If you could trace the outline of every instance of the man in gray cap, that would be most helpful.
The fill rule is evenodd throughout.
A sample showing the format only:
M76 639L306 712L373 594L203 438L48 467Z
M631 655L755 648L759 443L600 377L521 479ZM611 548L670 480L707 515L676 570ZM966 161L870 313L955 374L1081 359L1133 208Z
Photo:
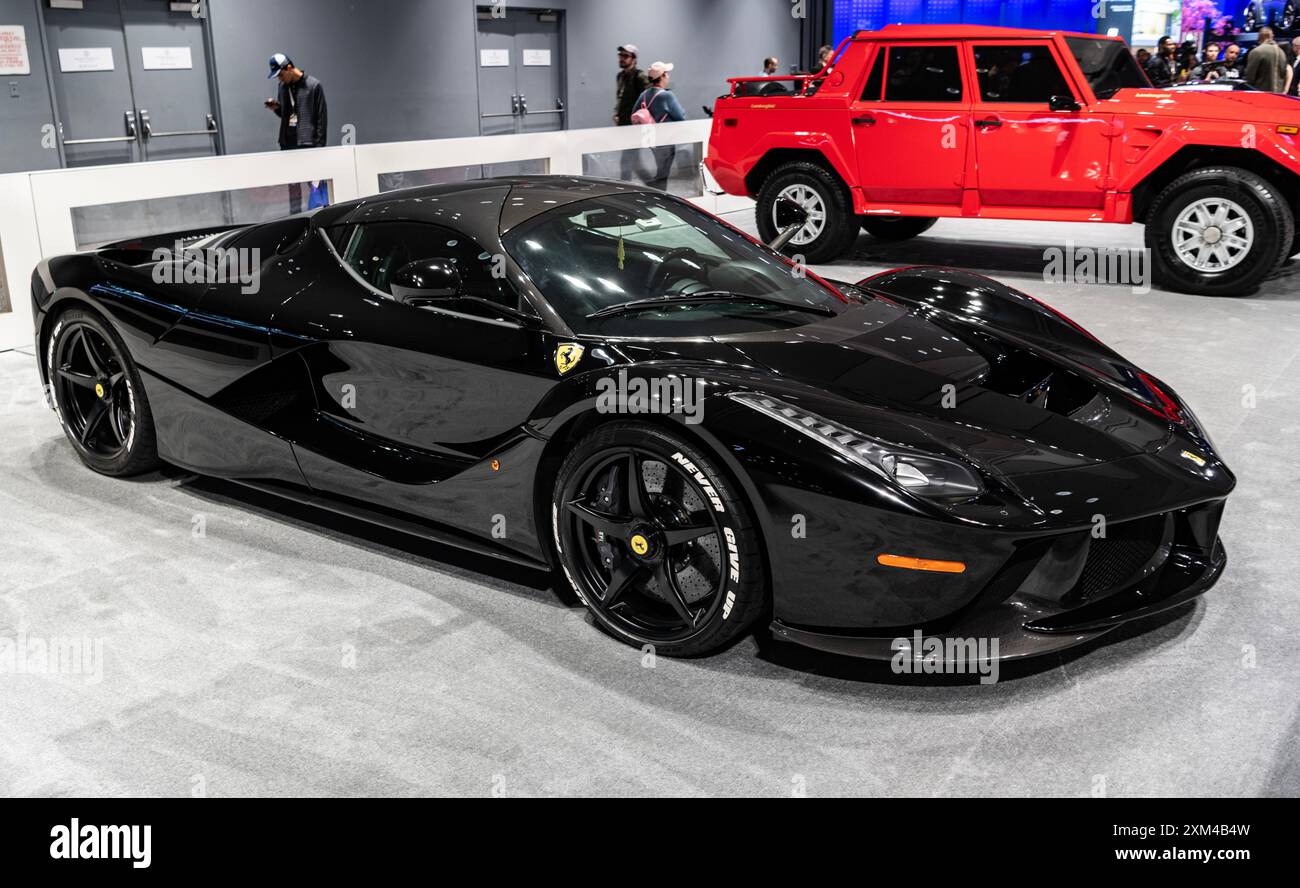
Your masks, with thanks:
M635 109L635 102L648 85L647 77L637 66L638 46L630 43L618 47L618 63L620 69L616 79L616 102L613 118L614 124L618 126L627 126L631 124L630 116Z

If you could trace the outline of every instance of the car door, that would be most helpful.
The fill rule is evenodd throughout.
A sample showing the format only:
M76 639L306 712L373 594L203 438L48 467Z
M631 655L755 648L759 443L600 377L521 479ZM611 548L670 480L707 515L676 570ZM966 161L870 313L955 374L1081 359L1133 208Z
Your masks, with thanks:
M1099 211L1104 207L1111 140L1108 136L1112 115L1089 110L1080 84L1073 83L1051 41L971 41L967 46L977 83L972 125L976 166L975 181L983 208L1026 207L1069 210L1094 209ZM1077 109L1052 110L1051 101L1054 96L1073 100Z
M317 232L299 265L313 270L275 316L276 346L296 351L308 368L317 404L316 423L293 437L302 469L313 489L438 519L445 504L431 488L474 465L515 437L558 377L546 354L546 336L540 324L523 315L514 287L499 273L501 259L451 227L404 221L382 221L348 225ZM444 259L456 264L464 284L460 297L410 305L393 296L395 272L411 260Z
M859 99L852 106L853 131L860 179L867 203L905 210L907 205L961 206L966 178L969 104L963 85L958 43L887 43L878 46Z

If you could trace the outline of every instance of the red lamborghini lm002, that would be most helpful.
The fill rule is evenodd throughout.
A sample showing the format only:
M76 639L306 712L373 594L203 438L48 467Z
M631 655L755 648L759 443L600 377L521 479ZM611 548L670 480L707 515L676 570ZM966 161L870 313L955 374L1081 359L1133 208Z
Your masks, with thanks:
M814 263L830 261L848 251L861 228L878 239L901 240L920 235L942 217L1144 224L1157 280L1167 288L1207 295L1246 295L1300 249L1295 220L1300 203L1300 99L1256 91L1216 92L1154 89L1119 37L985 27L891 26L875 32L858 32L841 44L830 65L814 75L731 79L731 92L716 102L706 168L723 192L756 197L758 228L766 241L806 218L782 249Z

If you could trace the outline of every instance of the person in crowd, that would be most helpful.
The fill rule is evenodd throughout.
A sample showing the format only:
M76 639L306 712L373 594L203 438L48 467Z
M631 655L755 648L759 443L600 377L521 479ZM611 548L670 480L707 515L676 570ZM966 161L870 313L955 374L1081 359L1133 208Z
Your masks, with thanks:
M1191 72L1198 64L1194 41L1186 40L1179 47L1177 52L1178 66L1178 82L1186 82L1190 77Z
M1243 78L1244 70L1243 66L1239 64L1242 51L1240 46L1236 44L1230 44L1225 48L1223 62L1211 74L1209 79L1216 80L1221 78L1229 80L1239 80Z
M817 73L828 66L833 58L834 54L834 48L829 45L823 45L818 51L817 62L811 73Z
M655 61L646 72L648 86L635 101L633 113L648 111L653 122L681 121L685 119L685 112L677 98L670 90L671 73L675 66L670 62Z
M1218 67L1220 48L1218 44L1212 42L1207 44L1203 51L1200 63L1193 67L1189 75L1189 79L1194 81L1211 79L1210 74Z
M278 96L264 100L264 106L280 117L278 143L281 151L325 146L327 141L327 105L324 90L319 80L297 67L285 53L277 52L270 57L268 79L275 78L279 81ZM302 212L302 183L290 183L289 188L289 207L291 213Z
M1285 52L1274 40L1274 33L1270 27L1262 27L1258 33L1258 45L1248 54L1245 75L1245 80L1257 89L1269 92L1280 93L1285 90L1288 64Z
M617 48L619 72L616 78L616 101L613 118L616 126L627 126L631 124L631 115L636 107L636 101L649 84L646 75L637 65L638 59L638 47L634 44L628 43Z
M1144 72L1151 58L1151 54L1150 51L1144 48L1139 48L1135 50L1134 55L1135 59Z
M762 76L776 76L778 72L779 60L777 57L768 57L763 60Z
M672 62L655 61L647 71L648 87L636 100L633 121L643 124L681 121L685 119L685 112L676 96L670 90L671 73L675 66ZM651 149L656 169L646 181L646 185L666 191L676 153L676 145L656 146Z
M1292 62L1288 70L1287 86L1285 91L1288 96L1300 96L1300 36L1296 36L1292 41Z
M1176 45L1167 37L1162 37L1157 47L1156 53L1147 64L1146 72L1154 87L1167 87L1176 82L1179 73L1176 57Z

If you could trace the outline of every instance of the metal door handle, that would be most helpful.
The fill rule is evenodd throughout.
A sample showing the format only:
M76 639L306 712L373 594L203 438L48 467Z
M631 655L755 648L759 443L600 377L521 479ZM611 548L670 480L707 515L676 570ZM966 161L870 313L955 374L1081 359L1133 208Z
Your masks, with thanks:
M219 131L213 114L206 115L207 128L203 129L158 132L152 131L147 118L147 112L141 112L145 118L146 136L150 138L177 136L210 135L216 135Z
M520 95L512 95L511 99L512 101L512 114L516 115L520 113Z
M107 143L124 142L131 142L136 140L136 136L123 136L121 137L109 137L67 140L63 140L63 145L77 145Z
M124 113L124 122L127 135L115 137L104 137L68 140L63 138L63 126L60 121L58 131L63 145L78 145L129 142L137 140L137 132L134 111L129 110Z
M528 114L527 101L526 96L520 93L519 100L520 114Z
M149 114L146 108L139 111L139 117L144 139L146 140L153 136Z

